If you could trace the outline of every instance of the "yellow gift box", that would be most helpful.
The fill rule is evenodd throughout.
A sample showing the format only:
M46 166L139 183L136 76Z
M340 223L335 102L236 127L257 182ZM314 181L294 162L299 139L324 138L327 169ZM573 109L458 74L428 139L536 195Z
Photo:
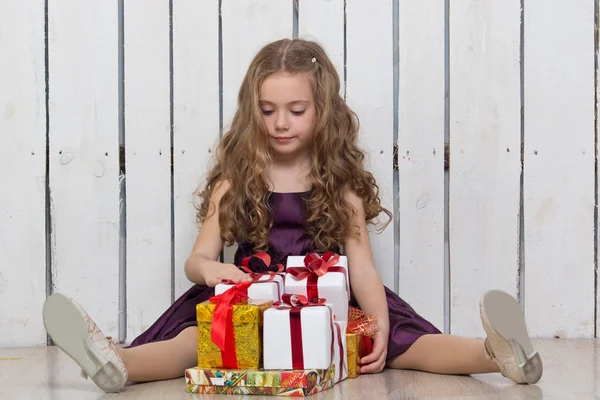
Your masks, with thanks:
M367 355L366 350L364 335L360 334L346 333L347 356L348 362L348 378L357 378L360 374L360 359Z
M349 323L346 332L346 339L348 366L348 378L355 378L361 375L360 370L360 360L371 352L373 344L372 338L377 334L378 328L375 317L371 316L366 316L362 310L351 307L350 306L348 316Z
M272 306L273 301L257 300L244 300L232 306L231 316L233 327L233 333L235 344L235 357L237 361L237 368L260 368L262 364L262 337L263 315L264 311ZM213 342L212 337L213 314L215 310L216 304L208 300L196 306L198 329L198 368L224 368L223 351Z

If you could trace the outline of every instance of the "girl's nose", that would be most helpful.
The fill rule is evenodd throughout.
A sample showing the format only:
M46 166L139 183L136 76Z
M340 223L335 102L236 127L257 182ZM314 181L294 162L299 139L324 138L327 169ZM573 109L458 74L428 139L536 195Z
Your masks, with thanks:
M285 113L278 113L277 116L275 124L275 128L278 130L287 130L288 128L288 121L286 116Z

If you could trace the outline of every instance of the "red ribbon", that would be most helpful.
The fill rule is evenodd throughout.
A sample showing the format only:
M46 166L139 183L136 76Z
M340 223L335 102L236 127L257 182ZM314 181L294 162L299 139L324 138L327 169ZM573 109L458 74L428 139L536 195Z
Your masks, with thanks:
M283 294L281 302L275 302L272 307L282 310L290 309L290 328L291 340L292 362L292 369L304 370L304 357L302 335L301 310L305 307L326 306L325 304L326 300L316 298L309 301L307 297L302 295ZM333 325L332 328L332 341L333 339ZM333 350L333 341L331 349Z
M258 279L262 276L269 276L269 280L273 280L276 275L283 273L285 267L281 264L276 264L277 270L275 271L269 270L262 272L258 273L251 270L249 266L250 262L252 258L257 258L263 261L263 262L267 268L271 268L271 258L268 253L264 252L260 252L242 259L242 266L239 268L246 272L254 279Z
M345 267L335 266L339 261L340 256L338 254L330 253L325 253L322 257L315 253L308 253L304 259L304 266L292 267L287 267L287 272L293 276L297 280L302 280L307 279L307 297L310 299L319 298L318 285L318 278L329 272L338 272L343 273L345 278L348 297L350 300L350 294L347 276L347 271Z
M363 334L362 338L365 348L366 355L370 354L373 350L373 339L371 339L377 335L379 329L376 317L372 316L365 316L364 311L350 306L348 316L348 324L346 332L354 334Z
M364 335L362 336L365 349L365 355L368 355L372 353L373 349L373 341L371 337Z
M308 297L300 295L283 294L281 302L275 302L272 306L278 309L290 309L290 326L292 359L292 369L304 369L302 333L301 315L301 311L303 307L326 306L326 299L318 298L309 301ZM340 323L334 322L333 317L330 319L331 323L332 338L330 352L333 363L334 349L334 340L337 339L340 357L339 372L338 382L342 380L345 369L344 359L345 355L342 339L342 333Z
M325 305L327 299L320 298L316 298L309 300L306 296L286 293L282 297L282 301L273 303L273 307L281 310L288 309L296 308L300 309L304 307L320 306Z
M271 271L271 270L258 273L252 271L249 267L250 260L253 258L261 259L269 268L271 264L271 257L267 253L261 252L263 253L257 253L242 260L242 266L239 268L248 274L251 278L251 284L260 283L275 283L277 286L277 299L281 298L281 286L278 282L274 282L275 276L280 275L284 279L282 272L284 271L284 266L281 264L277 264L277 271ZM235 285L234 281L227 279L222 279L221 283L229 285ZM267 279L261 280L263 277L267 277Z
M252 284L259 284L268 283L275 284L277 289L277 298L279 299L281 298L281 294L280 283L276 282L271 279L260 281L254 280L254 279L249 283ZM220 282L223 284L229 285L233 285L237 284L233 281L228 279L224 279Z
M248 274L251 278L251 284L260 283L275 283L277 286L277 299L281 298L281 286L278 282L274 282L275 276L280 275L284 280L283 272L285 267L281 264L277 264L277 271L271 271L271 270L258 273L252 271L249 267L250 260L255 257L261 259L269 268L271 264L271 258L268 254L263 252L264 253L257 253L242 260L242 266L239 268ZM222 279L221 284L234 285L237 283L229 279ZM267 279L261 280L263 277L267 277Z
M213 314L211 329L211 339L220 350L221 348L222 363L224 368L238 368L235 345L235 341L233 323L233 305L237 304L248 299L247 290L252 282L241 282L219 295L211 297L210 301L216 304Z

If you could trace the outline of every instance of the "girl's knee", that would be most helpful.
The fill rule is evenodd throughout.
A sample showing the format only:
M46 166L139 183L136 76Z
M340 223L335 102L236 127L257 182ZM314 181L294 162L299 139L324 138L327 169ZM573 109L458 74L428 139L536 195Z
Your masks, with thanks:
M186 344L193 343L194 347L196 347L197 343L198 334L197 331L197 327L188 327L181 331L176 337L176 339L180 340L186 343Z

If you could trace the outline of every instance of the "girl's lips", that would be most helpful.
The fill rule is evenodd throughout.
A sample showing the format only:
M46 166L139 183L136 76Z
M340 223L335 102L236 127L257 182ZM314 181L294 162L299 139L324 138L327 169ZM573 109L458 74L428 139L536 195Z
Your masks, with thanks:
M292 137L273 137L273 139L279 142L284 142L289 141L294 138Z

